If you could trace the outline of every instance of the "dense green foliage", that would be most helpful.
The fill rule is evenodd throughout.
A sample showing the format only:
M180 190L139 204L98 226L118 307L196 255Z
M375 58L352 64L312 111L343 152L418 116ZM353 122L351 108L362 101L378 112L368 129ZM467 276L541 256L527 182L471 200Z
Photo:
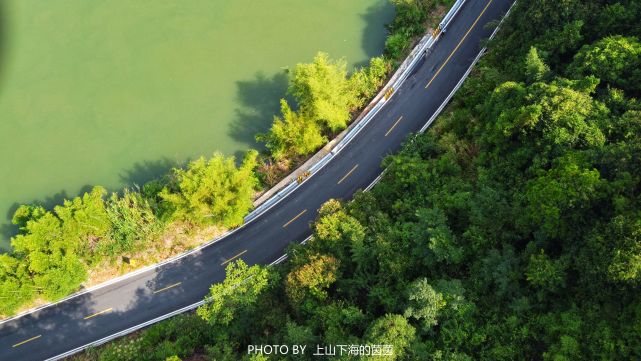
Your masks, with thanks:
M390 34L385 43L385 50L387 55L392 59L399 61L406 55L416 37L423 36L427 25L434 25L432 24L427 24L435 9L439 4L443 4L449 7L455 1L451 0L390 0L395 6L396 12L396 16L394 20L388 27Z
M349 117L349 107L354 102L347 77L346 60L331 61L326 53L318 53L311 64L297 64L292 73L290 80L288 92L297 100L302 115L333 131L345 128Z
M38 205L23 205L16 210L12 222L19 227L19 234L12 239L13 252L0 255L0 314L7 315L36 298L52 301L59 299L75 291L87 278L89 271L105 262L113 264L121 257L145 250L153 244L161 234L168 220L178 220L196 224L212 224L225 227L238 226L252 206L252 197L258 183L254 171L257 153L249 151L240 167L236 167L234 158L217 155L208 160L201 158L189 164L186 169L174 169L168 182L156 181L144 186L142 192L125 190L122 195L113 194L105 201L106 189L97 187L79 197L69 200L49 211Z
M216 154L209 161L203 157L189 163L186 169L178 168L173 169L172 179L159 195L167 204L172 218L202 223L208 223L232 227L242 224L243 218L252 207L252 197L257 185L257 180L253 171L256 165L257 152L253 150L247 153L240 167L236 167L234 158Z
M152 360L169 361L179 361L181 355L185 356L193 353L201 347L201 345L212 341L207 335L208 324L201 319L190 315L182 315L152 326L144 331L141 337L127 339L111 344L107 348L99 350L87 350L87 356L105 361L131 360L140 361Z
M290 74L288 92L296 101L298 109L293 111L285 99L281 99L281 116L275 116L273 125L267 133L257 135L257 140L265 142L271 156L278 161L298 156L310 154L326 143L327 136L346 128L353 110L363 105L366 100L370 99L382 85L390 69L389 61L382 57L372 58L369 66L357 70L348 77L345 59L331 60L327 54L320 52L315 57L312 63L302 63L297 65Z
M268 273L266 269L256 265L249 267L241 260L228 264L226 271L226 277L223 283L212 285L209 296L206 304L198 308L197 312L200 317L211 325L220 327L227 326L234 320L234 313L241 308L255 304L264 288L268 285Z
M370 192L357 194L351 203L327 202L314 226L314 237L305 245L291 246L288 262L260 276L260 287L249 293L242 287L236 295L230 284L212 289L212 297L225 289L234 320L226 327L200 327L201 337L210 339L199 348L213 360L251 359L246 353L247 344L393 344L393 360L641 360L641 296L641 103L633 97L638 94L638 82L631 81L638 71L641 6L635 1L538 0L518 3L473 76L465 82L450 108L426 134L410 137L400 153L385 159L386 177ZM230 271L230 279L238 285L242 278ZM311 354L294 359L315 359ZM187 347L176 354L189 355ZM287 356L268 359L292 359Z
M266 145L275 159L283 159L293 155L299 155L310 154L327 142L327 138L322 134L322 130L315 120L307 117L299 112L293 111L285 99L281 99L281 117L275 116L274 121L268 134L256 136L258 140L266 142Z
M575 56L573 61L570 65L569 73L574 77L579 77L587 75L593 75L597 77L602 81L611 85L629 92L633 95L641 95L641 44L637 37L625 37L618 35L606 37L589 45L584 45L581 49Z
M133 192L126 189L123 195L112 194L107 205L107 213L109 220L112 224L110 236L99 243L97 253L110 257L115 257L144 249L145 243L154 238L161 232L162 228L161 224L157 220L148 200L138 192Z

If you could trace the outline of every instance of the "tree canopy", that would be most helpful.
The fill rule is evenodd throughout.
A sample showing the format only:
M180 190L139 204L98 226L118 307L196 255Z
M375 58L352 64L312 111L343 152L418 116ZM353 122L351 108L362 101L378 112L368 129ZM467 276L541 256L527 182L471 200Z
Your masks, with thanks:
M236 167L234 157L226 157L221 154L215 154L211 159L200 158L189 163L186 169L174 168L172 180L169 185L162 190L160 196L168 205L171 210L171 217L201 223L220 224L226 227L238 226L243 223L243 218L252 207L252 197L258 183L257 179L253 170L256 166L257 151L252 150L247 153L240 167Z

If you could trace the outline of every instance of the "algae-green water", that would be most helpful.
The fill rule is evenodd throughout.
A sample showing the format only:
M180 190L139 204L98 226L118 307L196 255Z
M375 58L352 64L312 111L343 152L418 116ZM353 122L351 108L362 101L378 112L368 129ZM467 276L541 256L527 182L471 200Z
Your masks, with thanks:
M6 248L15 229L9 222L17 204L39 202L49 207L96 184L115 191L126 185L140 184L164 172L174 164L217 151L237 156L250 147L256 147L253 134L267 129L286 89L286 69L311 60L317 51L326 51L333 57L346 57L350 66L362 65L371 57L381 53L386 33L383 25L393 18L393 8L384 0L99 0L1 0L0 5L0 195L0 248Z

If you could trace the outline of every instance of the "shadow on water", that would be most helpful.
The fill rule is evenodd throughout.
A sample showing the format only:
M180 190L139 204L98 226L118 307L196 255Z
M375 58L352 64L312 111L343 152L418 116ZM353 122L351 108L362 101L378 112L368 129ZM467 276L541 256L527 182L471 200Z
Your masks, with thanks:
M119 175L120 181L123 184L129 187L134 186L141 186L148 182L159 178L169 173L172 168L182 166L177 162L166 157L158 160L138 162L134 164L132 168L126 170Z
M14 214L20 205L21 204L13 203L6 214L6 218L1 221L0 228L0 236L4 242L5 239L8 242L12 237L16 235L18 230L16 226L11 223ZM4 243L0 243L0 251L2 250L2 246L4 246Z
M236 115L235 120L231 122L228 134L234 139L244 143L251 147L257 147L255 139L255 134L267 132L273 120L273 116L279 114L279 100L286 95L287 85L287 74L282 71L268 78L264 73L256 73L254 80L242 81L237 81L237 99L241 106L235 110ZM236 153L237 159L242 159L242 153Z
M280 107L279 100L286 96L287 84L287 73L283 71L269 77L262 73L257 73L253 80L237 81L237 102L242 105L236 109L235 121L231 122L228 134L234 139L251 147L256 147L255 134L266 132L272 123L273 116L279 114ZM394 7L387 0L368 7L364 13L360 15L366 24L362 35L361 46L365 53L367 60L354 64L356 68L369 64L369 58L381 55L387 33L387 29L381 24L386 24L392 21L394 16ZM236 156L237 160L242 158L243 153L237 152ZM286 98L293 107L292 99Z
M0 254L10 251L11 248L10 243L10 239L16 235L18 231L17 227L10 222L5 220L0 223Z
M386 37L388 33L386 26L381 26L391 23L395 15L394 6L388 1L379 2L367 8L364 13L360 15L366 25L363 31L361 46L368 59L374 57L381 55L383 50ZM354 65L357 67L368 65L369 60L365 60Z

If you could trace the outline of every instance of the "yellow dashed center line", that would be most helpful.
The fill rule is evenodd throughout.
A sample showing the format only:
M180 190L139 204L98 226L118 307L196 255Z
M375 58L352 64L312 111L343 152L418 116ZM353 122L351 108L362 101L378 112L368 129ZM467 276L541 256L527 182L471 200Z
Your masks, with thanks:
M424 88L427 89L438 75L444 67L449 61L453 55L458 49L463 42L474 28L489 6L494 0L490 0L487 4L483 9L472 25L465 34L458 44L445 61Z
M37 339L41 337L43 335L38 335L34 337L33 337L18 343L13 345L12 347L14 348L22 345L29 342Z
M156 294L167 290L178 286L181 285L182 282L179 282L172 284L163 288L153 291L153 294Z
M109 308L104 310L93 314L88 316L84 317L85 320L98 316L102 314L107 313L113 310L113 308Z
M248 251L246 249L238 254L232 257L221 263L221 266L224 265L229 262L239 257Z
M401 120L403 117L404 116L400 116L397 121L393 124L385 134L384 136L387 137L396 126Z
M358 167L358 164L357 164L346 174L337 182L337 184L341 184L345 179L349 177L354 170Z
M286 228L289 224L293 222L305 213L307 212L307 209L305 209L289 221L282 226L284 228Z

